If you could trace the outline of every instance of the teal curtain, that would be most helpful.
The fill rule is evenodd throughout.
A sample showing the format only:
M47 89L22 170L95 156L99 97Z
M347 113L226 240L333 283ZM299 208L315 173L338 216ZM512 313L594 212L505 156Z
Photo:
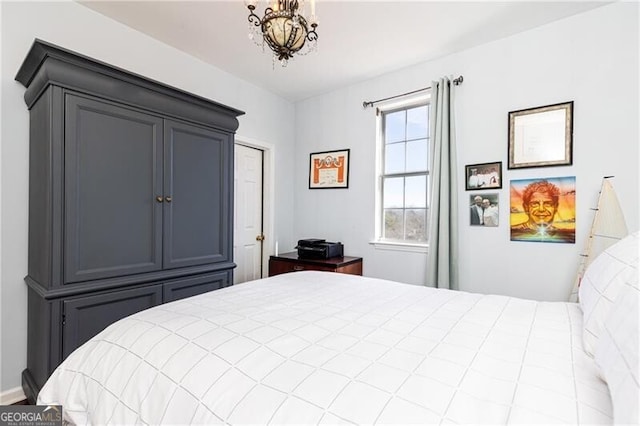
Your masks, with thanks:
M427 260L427 269L426 286L459 290L458 257L458 225L457 180L454 121L454 104L452 82L445 77L432 83L431 89L430 128L430 188L431 200L429 212L429 244Z

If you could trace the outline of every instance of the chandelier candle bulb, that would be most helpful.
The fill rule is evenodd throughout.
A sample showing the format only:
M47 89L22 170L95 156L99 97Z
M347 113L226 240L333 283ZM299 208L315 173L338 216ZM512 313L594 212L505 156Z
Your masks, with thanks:
M315 0L310 0L311 8L311 14L312 18L315 18Z

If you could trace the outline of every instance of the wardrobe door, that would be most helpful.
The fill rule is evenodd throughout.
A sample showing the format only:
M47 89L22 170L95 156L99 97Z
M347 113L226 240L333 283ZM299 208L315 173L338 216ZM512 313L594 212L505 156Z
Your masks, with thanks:
M165 120L165 162L164 185L165 190L163 247L164 269L196 265L231 262L231 215L233 210L232 177L233 146L231 134L180 122Z
M69 283L160 270L162 266L162 203L155 198L162 195L162 120L158 117L95 99L68 94L65 98L65 228L64 235L65 283Z

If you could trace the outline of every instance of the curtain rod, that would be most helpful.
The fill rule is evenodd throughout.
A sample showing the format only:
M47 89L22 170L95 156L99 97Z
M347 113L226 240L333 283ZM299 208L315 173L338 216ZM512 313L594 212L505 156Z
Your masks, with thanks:
M431 86L401 94L373 101L363 101L363 108L371 107L380 102L381 102L417 93L431 89ZM457 86L458 85L462 84L463 80L463 76L462 75L452 80L453 84Z

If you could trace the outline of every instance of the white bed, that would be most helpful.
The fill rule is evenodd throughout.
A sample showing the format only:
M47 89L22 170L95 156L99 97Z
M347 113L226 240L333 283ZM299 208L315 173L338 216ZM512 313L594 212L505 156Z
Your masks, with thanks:
M115 323L71 354L57 369L39 394L38 404L62 404L66 421L78 424L446 424L552 424L587 424L638 423L637 237L632 238L635 249L614 258L625 266L614 275L618 289L599 283L613 273L610 266L593 263L586 273L582 304L532 301L508 297L433 289L368 278L325 272L297 272L242 284L152 308ZM582 345L586 327L588 331L589 354ZM608 321L610 315L621 315L624 307L628 313ZM616 293L632 291L623 298ZM618 331L607 328L612 321Z

